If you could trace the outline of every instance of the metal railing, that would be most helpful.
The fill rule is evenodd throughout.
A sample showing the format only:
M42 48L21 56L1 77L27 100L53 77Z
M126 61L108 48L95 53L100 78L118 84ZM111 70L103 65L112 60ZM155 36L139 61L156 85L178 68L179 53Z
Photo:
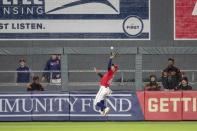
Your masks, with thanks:
M31 78L35 75L40 76L41 79L43 73L50 73L50 82L42 81L41 82L42 84L47 85L47 84L52 85L61 85L61 83L57 84L58 83L54 84L51 80L52 76L52 73L87 73L95 73L94 70L68 70L68 72L64 71L45 71L39 70L21 71L14 71L8 70L10 71L0 71L0 78L1 76L0 82L0 86L5 86L16 85L20 85L15 81L16 79L16 75L18 72L25 73L29 72L31 74ZM118 73L120 73L120 77L118 82L113 82L114 85L120 85L118 84L127 85L132 84L136 81L125 81L125 73L135 73L135 70L119 70ZM190 81L191 84L197 84L197 70L181 70L182 73L183 71L186 75L187 76L191 78ZM72 82L68 81L68 84L73 85L83 86L88 85L97 85L98 83L99 82L95 80L95 82ZM162 72L162 70L142 70L142 73L147 73L144 77L143 75L143 79L147 79L149 78L148 74L157 74ZM4 72L5 74L12 73L14 79L10 80L10 82L5 82L1 81L5 78L3 78L2 79ZM99 72L103 73L107 71L105 70L99 70ZM144 80L142 83L146 83ZM22 86L23 84L22 82L22 84L20 83ZM4 79L8 80L7 79L7 78ZM160 77L159 75L158 77Z
M36 70L22 71L10 70L6 70L4 71L0 71L0 86L25 86L28 84L26 83L17 83L17 73L29 73L30 79L29 77L30 81L28 82L32 82L33 76L39 76L40 78L40 82L44 85L61 85L61 80L59 83L59 81L55 83L53 80L53 76L52 78L53 73L60 73L61 75L61 71L48 71ZM48 82L45 78L45 80L42 80L43 74L44 73L49 73L49 80Z
M136 82L134 81L125 82L124 72L125 73L135 73L135 70L120 70L117 72L121 73L121 77L120 80L122 81L118 82L113 82L113 85L132 85ZM190 84L197 84L197 70L182 70L180 71L185 73L184 74L190 78L189 81ZM163 70L142 70L142 73L153 74L160 74L156 77L160 78L161 76L161 74ZM94 73L94 71L92 70L70 70L67 72L72 73ZM90 84L91 85L95 85L95 83L91 82L79 82L77 83L75 84L79 85L86 85ZM142 83L144 83L143 85L148 82L144 80L146 79L149 80L149 75L145 75L144 77L143 75L143 79ZM102 73L106 72L106 70L98 70ZM70 83L73 85L75 85L74 83ZM161 84L161 80L159 83Z
M191 77L190 83L197 83L197 70L181 70L181 72L184 72L185 75L187 76L190 76ZM142 70L143 73L153 73L153 74L160 73L162 72L162 70ZM191 74L190 73L191 73ZM195 74L196 73L196 74ZM196 76L195 75L196 75Z

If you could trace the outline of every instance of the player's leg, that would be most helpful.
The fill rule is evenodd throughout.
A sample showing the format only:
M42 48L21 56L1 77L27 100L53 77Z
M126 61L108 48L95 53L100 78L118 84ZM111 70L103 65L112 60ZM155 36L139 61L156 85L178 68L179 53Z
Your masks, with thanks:
M104 103L104 100L100 100L102 101L97 102L96 106L98 106L99 107L101 112L99 113L103 114L103 112L104 112L106 107Z
M94 105L99 107L100 109L100 113L103 114L104 114L105 108L106 108L105 104L105 100L107 93L106 92L106 88L102 86L101 85L100 89L97 94L94 101Z
M106 88L105 89L105 99L106 99L108 95L109 97L112 93L112 90L108 87ZM104 114L105 116L110 112L110 108L108 107L107 106L104 110Z
M105 88L107 87L102 87L101 93L99 95L99 99L100 97L98 104L97 102L97 107L98 105L101 109L103 115L105 116L109 113L110 109L110 108L105 106L105 101L108 95L109 96L110 95L112 91L111 91L109 87Z

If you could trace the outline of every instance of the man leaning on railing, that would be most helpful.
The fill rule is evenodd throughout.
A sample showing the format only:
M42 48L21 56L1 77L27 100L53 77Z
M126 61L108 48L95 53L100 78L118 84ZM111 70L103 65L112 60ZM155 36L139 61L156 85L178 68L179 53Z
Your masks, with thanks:
M17 73L16 82L19 83L29 83L30 81L30 70L28 66L27 67L25 59L21 58L19 61L19 67L16 69Z
M59 56L54 54L55 55L51 55L51 58L48 60L44 69L45 71L43 74L42 81L46 80L48 83L61 83L61 72L60 74L61 67L61 63L60 58Z
M168 59L168 64L167 68L164 69L162 73L162 83L165 91L174 91L175 89L179 84L181 80L182 75L179 68L178 68L174 66L175 62L175 60L171 58Z

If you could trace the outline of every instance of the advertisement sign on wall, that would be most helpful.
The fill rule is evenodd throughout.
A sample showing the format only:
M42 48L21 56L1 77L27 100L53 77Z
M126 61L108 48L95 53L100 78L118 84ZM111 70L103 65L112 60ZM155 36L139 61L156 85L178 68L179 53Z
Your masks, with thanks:
M174 39L177 40L197 40L197 1L195 0L174 0Z
M99 110L94 104L96 92L73 92L67 93L65 92L53 94L48 94L44 93L40 94L0 94L0 121L69 121L109 121L129 121L152 120L197 120L197 91L178 91L174 92L158 91L152 91L122 92L115 92L106 100L106 106L110 107L110 113L106 116L100 115Z
M182 92L153 92L155 91L151 92L151 91L145 93L145 120L182 120Z
M64 120L69 120L69 102L70 104L69 98L69 94L67 93L63 93L65 94L1 94L0 97L0 121L34 121L38 120L40 121L45 120L43 121Z
M76 121L95 121L118 120L144 120L143 108L141 110L141 105L138 97L141 96L143 100L143 94L138 95L134 92L119 92L113 93L113 95L108 98L106 102L106 106L110 107L111 109L110 113L106 116L100 115L98 108L94 106L94 100L96 93L92 92L86 92L88 93L80 92L75 92L67 93L63 92L65 93L51 94L0 94L0 121L65 121L69 120Z
M70 120L81 120L85 121L96 120L144 120L144 116L141 108L140 103L137 96L135 92L131 92L123 93L120 92L114 93L108 98L106 102L106 106L110 107L110 113L106 116L108 117L101 116L99 112L99 109L95 107L93 103L94 103L95 93L85 93L78 92L74 93L70 93L70 102L75 104L74 105L74 106L70 108Z
M186 91L184 92L183 93L183 99L182 97L183 101L183 120L197 120L197 92L193 91Z
M0 39L32 39L36 40L45 39L51 40L52 39L61 40L59 39L74 40L103 40L117 40L123 40L127 39L134 40L146 40L150 39L150 0L137 0L133 1L129 0L60 0L56 1L52 0L0 0Z

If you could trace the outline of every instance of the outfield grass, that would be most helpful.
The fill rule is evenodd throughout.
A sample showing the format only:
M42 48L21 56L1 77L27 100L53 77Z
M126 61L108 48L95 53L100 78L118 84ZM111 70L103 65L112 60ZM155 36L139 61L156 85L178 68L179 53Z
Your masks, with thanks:
M4 122L0 123L0 131L197 131L197 122L21 122L16 123L12 122L11 123L5 122L7 123Z

